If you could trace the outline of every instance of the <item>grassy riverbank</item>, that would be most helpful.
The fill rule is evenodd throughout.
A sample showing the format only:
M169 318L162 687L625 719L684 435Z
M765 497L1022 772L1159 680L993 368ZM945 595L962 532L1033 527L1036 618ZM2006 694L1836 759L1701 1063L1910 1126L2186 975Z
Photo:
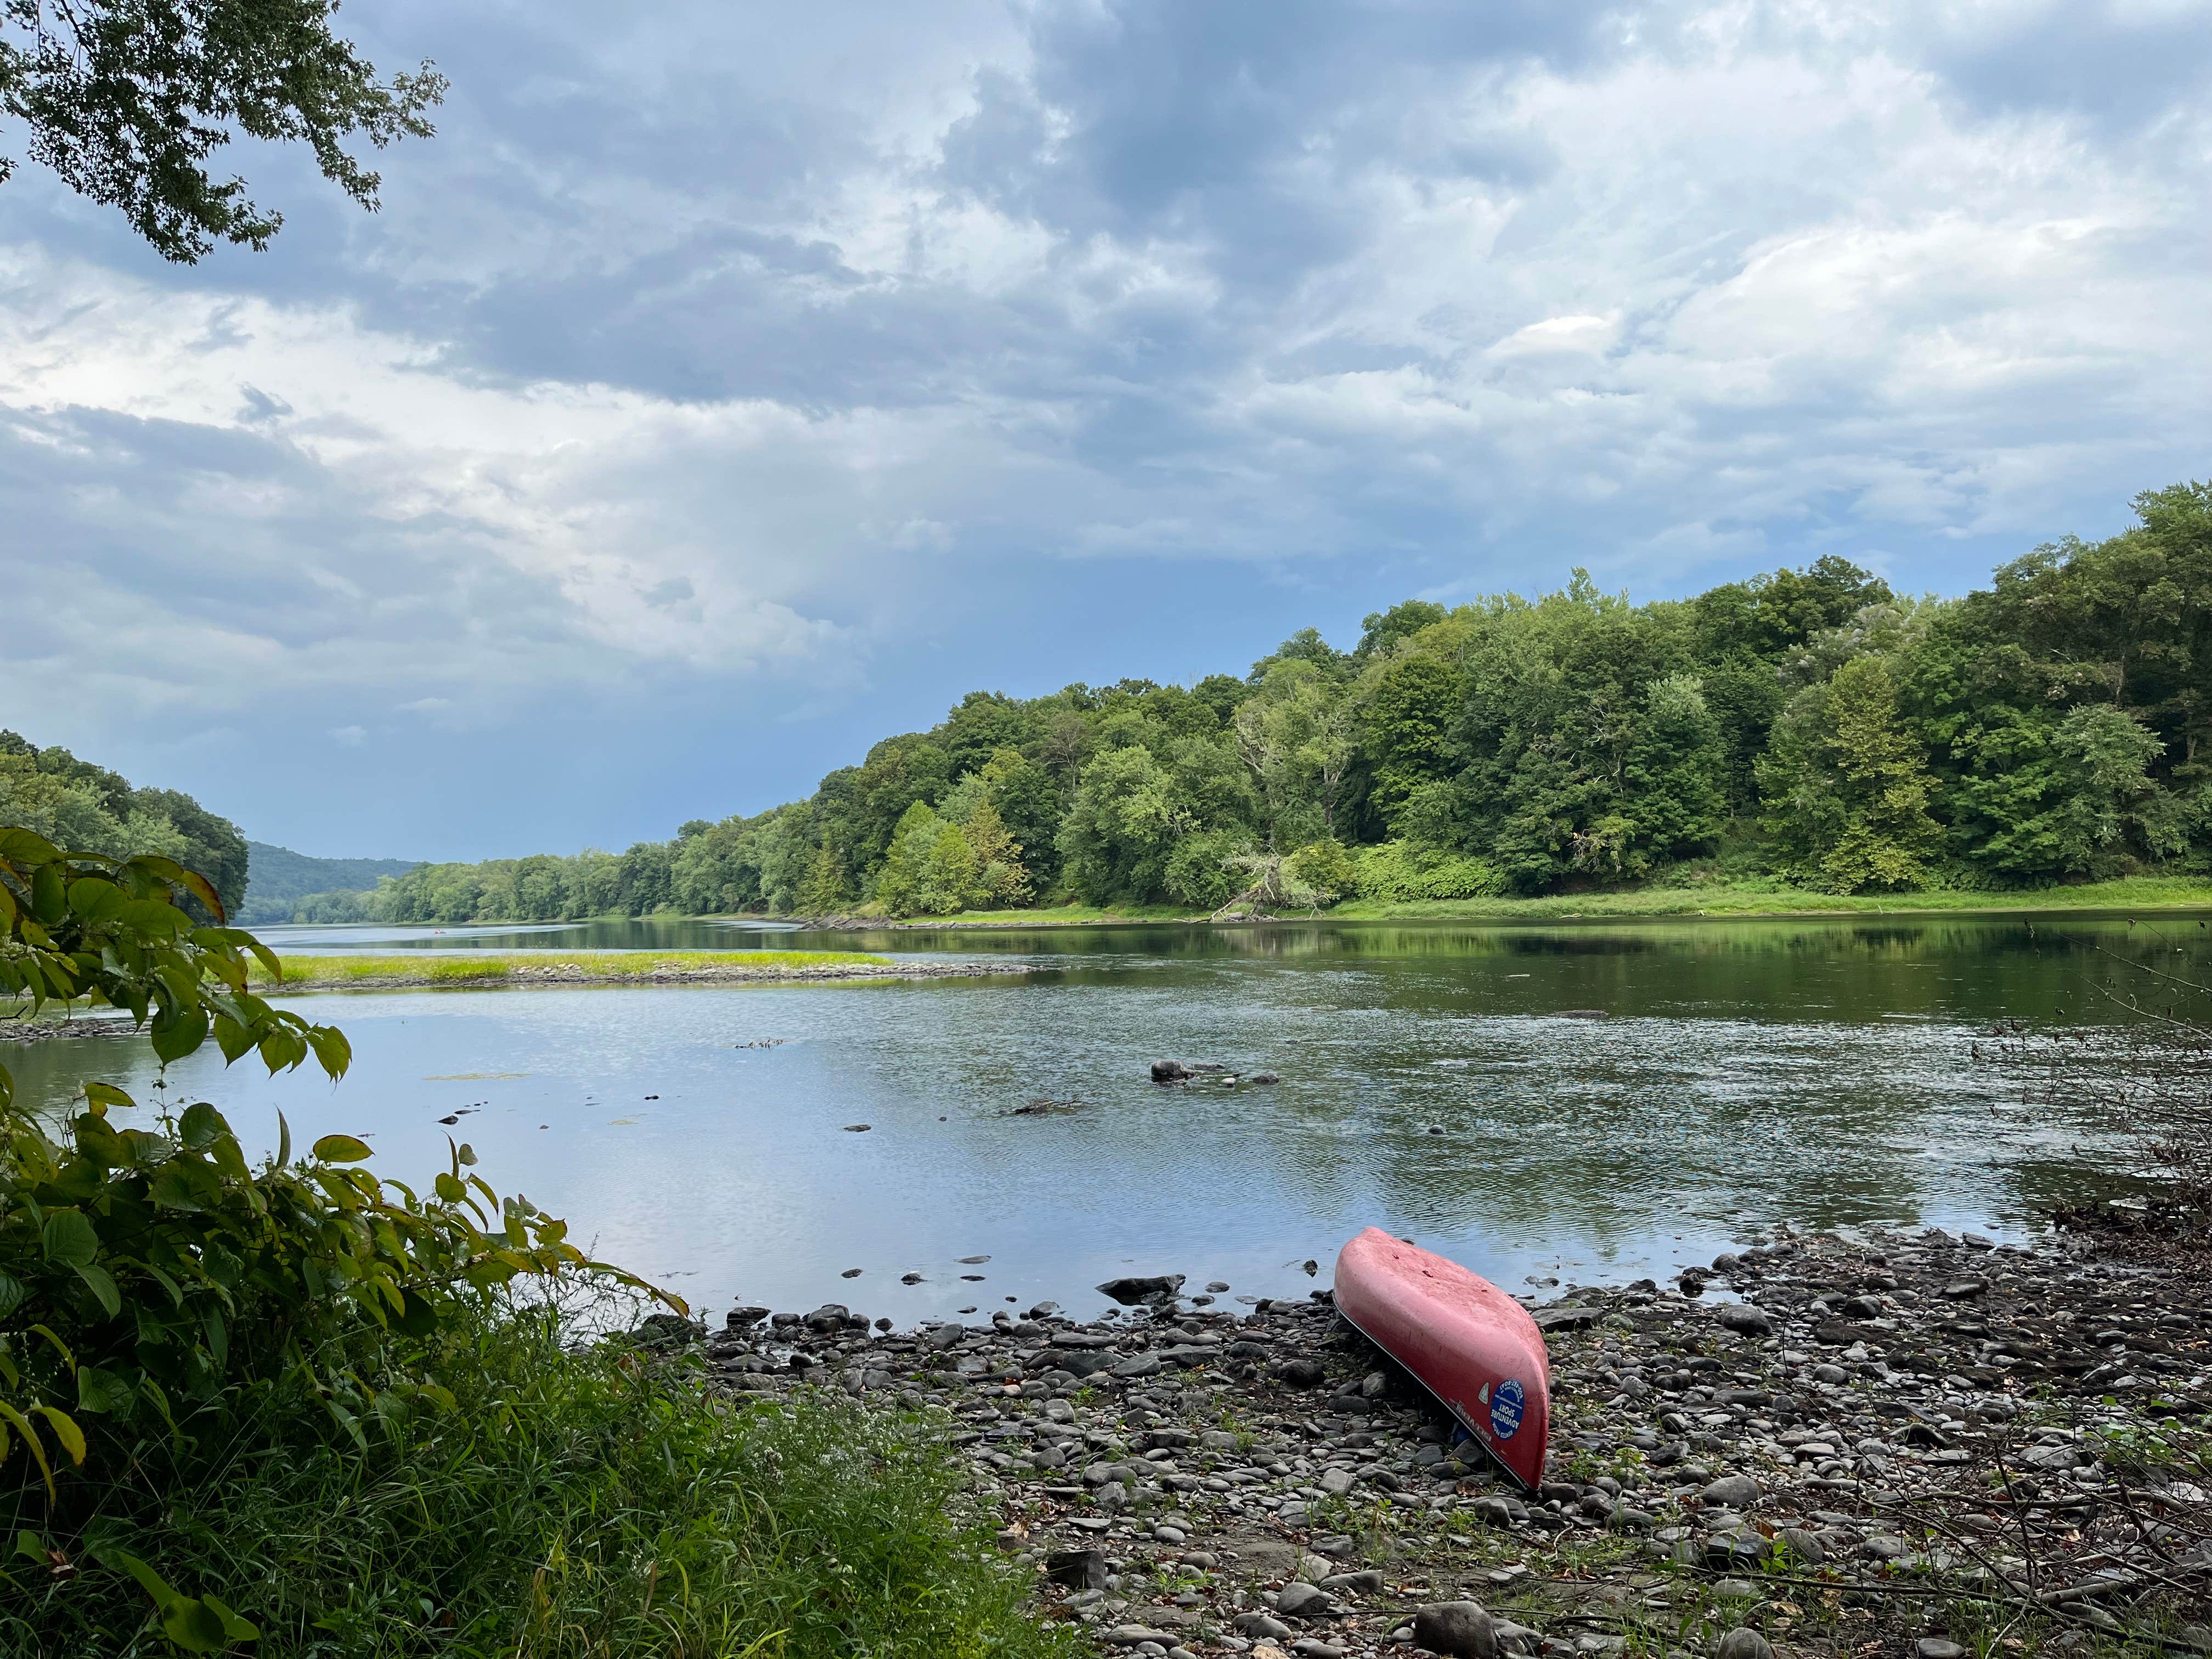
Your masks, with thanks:
M736 980L889 970L896 966L886 956L854 951L690 951L578 952L507 957L434 953L377 955L282 955L283 981L287 988L521 983L552 979L608 982L641 981L672 977L709 977ZM256 981L269 982L270 976L257 960L252 970Z
M1363 921L1604 919L1661 916L1782 917L1810 915L2014 914L2068 910L2127 911L2212 908L2212 879L2178 877L2140 877L2097 883L2007 890L1942 890L1841 896L1769 880L1594 890L1530 897L1502 896L1409 902L1352 899L1321 913L1284 912L1277 919ZM861 927L1047 927L1155 922L1204 923L1207 918L1169 906L1055 906L868 923L840 917L836 925Z
M381 1413L362 1444L341 1433L314 1396L299 1395L232 1431L234 1451L188 1485L131 1468L65 1479L64 1515L48 1514L38 1480L18 1482L8 1528L27 1527L76 1565L68 1576L11 1552L0 1566L0 1646L38 1655L149 1652L149 1604L112 1553L126 1548L183 1595L216 1594L260 1630L258 1651L391 1658L431 1652L467 1659L522 1653L608 1659L753 1654L792 1659L982 1653L1025 1659L1068 1655L1074 1644L1024 1610L1030 1583L1000 1566L940 1421L811 1400L745 1402L707 1392L695 1361L567 1346L542 1318L492 1316L408 1358L452 1393L449 1407Z

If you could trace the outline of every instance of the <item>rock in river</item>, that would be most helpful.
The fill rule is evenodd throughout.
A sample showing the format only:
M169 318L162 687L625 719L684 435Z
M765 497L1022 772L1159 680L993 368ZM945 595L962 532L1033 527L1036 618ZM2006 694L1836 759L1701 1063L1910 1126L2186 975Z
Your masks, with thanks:
M1125 1305L1137 1305L1158 1297L1175 1295L1185 1281L1186 1275L1176 1273L1162 1275L1126 1276L1109 1280L1097 1286L1098 1291Z

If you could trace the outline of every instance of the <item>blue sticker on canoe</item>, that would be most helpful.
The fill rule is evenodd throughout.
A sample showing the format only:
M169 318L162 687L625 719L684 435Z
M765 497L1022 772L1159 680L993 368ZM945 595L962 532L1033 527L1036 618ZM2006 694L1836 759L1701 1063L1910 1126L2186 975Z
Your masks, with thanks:
M1494 1392L1491 1401L1490 1423L1493 1432L1499 1440L1510 1440L1520 1428L1525 1407L1525 1395L1522 1384L1516 1379L1510 1379L1499 1384Z

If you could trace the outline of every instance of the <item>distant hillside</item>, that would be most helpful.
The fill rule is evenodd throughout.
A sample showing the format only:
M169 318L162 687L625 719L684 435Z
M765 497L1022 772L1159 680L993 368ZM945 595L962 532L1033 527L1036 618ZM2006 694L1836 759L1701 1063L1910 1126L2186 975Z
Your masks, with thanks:
M296 902L311 895L374 889L380 877L401 875L417 866L418 860L360 858L339 859L311 857L275 845L249 841L247 896L241 920L249 924L289 921Z

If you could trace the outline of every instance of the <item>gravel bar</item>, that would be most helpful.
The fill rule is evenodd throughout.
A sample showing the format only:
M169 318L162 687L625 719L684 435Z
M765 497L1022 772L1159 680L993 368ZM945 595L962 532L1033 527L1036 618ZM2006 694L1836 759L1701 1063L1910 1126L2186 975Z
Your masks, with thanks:
M2022 1248L1933 1231L1770 1237L1663 1287L1650 1280L1531 1306L1553 1354L1553 1442L1542 1487L1525 1493L1453 1439L1440 1408L1334 1313L1327 1292L1227 1308L1171 1277L1129 1311L1078 1324L1053 1305L896 1332L835 1304L800 1315L739 1307L702 1344L710 1376L732 1392L839 1389L869 1406L947 1416L1013 1569L1033 1577L1042 1612L1082 1628L1102 1652L1309 1659L1403 1653L1541 1656L1893 1656L2212 1649L2212 1477L2196 1459L2212 1383L2212 1287L2193 1267L2099 1259L2079 1237Z

